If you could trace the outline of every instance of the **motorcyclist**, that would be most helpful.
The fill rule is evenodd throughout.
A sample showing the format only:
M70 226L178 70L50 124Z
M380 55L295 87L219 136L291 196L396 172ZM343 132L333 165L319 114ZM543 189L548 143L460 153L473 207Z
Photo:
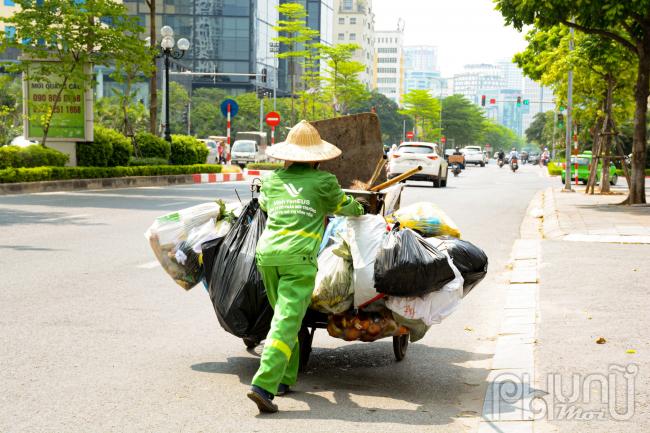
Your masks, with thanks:
M461 169L465 169L464 158L464 154L461 152L459 147L455 147L455 149L453 155L458 155L463 156L463 162L461 163L459 163Z
M548 150L549 149L545 147L541 157L540 160L540 164L545 166L547 165L549 160L550 160L550 155Z
M509 157L510 161L515 160L519 160L519 154L516 149L516 148L513 147L509 155Z
M497 160L505 161L505 154L503 150L501 148L498 152L497 156Z

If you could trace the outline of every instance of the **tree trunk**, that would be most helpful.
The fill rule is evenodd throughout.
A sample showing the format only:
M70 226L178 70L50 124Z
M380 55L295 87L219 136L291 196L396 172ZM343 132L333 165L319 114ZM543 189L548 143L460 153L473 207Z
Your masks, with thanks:
M55 114L55 111L59 104L63 91L65 88L69 79L69 75L66 75L58 91L54 102L51 108L51 112L47 115L46 120L43 126L43 136L40 144L44 147L46 147L46 142L48 137L52 119ZM73 66L70 71L70 75L76 67Z
M636 105L634 123L634 130L632 152L632 170L630 190L629 195L624 203L629 204L646 204L645 189L646 137L647 133L646 128L648 97L650 93L650 33L646 33L638 52L639 56L637 79L635 87L635 99Z
M592 162L585 192L587 194L594 194L596 179L597 168L594 164L601 152L602 147L603 137L601 133L603 128L604 119L599 117L596 122L596 124L593 129L593 140L592 153L593 155Z
M609 172L611 143L613 128L611 128L613 122L612 115L613 94L614 86L614 79L609 73L606 78L607 84L607 89L605 103L605 122L603 126L603 130L605 134L602 141L601 152L602 156L602 168L600 192L603 193L610 193L610 179Z
M149 89L150 98L149 105L149 129L151 134L157 135L157 112L158 108L157 85L157 69L156 58L152 58L153 64L152 74L150 78ZM156 47L156 25L155 21L156 13L156 0L150 0L146 2L149 7L150 25L149 31L150 33L150 42L152 47Z

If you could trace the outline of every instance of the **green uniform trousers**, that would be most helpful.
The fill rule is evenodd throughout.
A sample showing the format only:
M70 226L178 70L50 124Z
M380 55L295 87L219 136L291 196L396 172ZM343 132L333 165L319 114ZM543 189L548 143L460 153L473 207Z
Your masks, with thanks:
M304 265L266 266L258 266L264 283L269 301L274 310L271 326L265 342L259 368L251 384L258 386L275 395L279 384L293 385L297 379L299 364L299 352L298 335L306 310L310 304L318 266L311 264Z

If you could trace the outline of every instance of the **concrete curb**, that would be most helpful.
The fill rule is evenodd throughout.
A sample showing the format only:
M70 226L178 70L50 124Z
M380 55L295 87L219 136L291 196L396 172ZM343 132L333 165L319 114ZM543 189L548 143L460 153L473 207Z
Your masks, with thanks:
M138 176L111 178L79 179L53 181L9 183L0 184L0 195L35 193L80 190L144 187L205 183L217 183L244 180L244 175L240 173L203 173L199 174L150 176Z
M547 239L560 239L567 234L562 229L559 221L559 217L556 205L554 189L550 187L544 191L544 197L543 208L544 212L542 230L543 237Z
M512 250L512 270L506 290L503 319L497 339L491 370L488 376L488 385L484 400L482 415L478 425L477 433L533 433L535 416L531 406L535 381L535 361L536 325L539 319L538 303L539 289L539 278L537 270L541 260L541 241L542 223L534 210L544 207L546 192L538 192L530 203L520 229L521 238L516 240Z
M245 169L244 171L244 175L248 181L249 180L255 178L263 178L274 171L275 170L253 170Z

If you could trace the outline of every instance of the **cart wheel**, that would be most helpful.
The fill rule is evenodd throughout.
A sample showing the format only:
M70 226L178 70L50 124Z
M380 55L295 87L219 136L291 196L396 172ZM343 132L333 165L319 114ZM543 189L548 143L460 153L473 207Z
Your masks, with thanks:
M315 332L315 328L310 332L309 327L302 327L299 332L298 336L299 344L299 371L302 372L306 371L307 366L312 349L313 332Z
M256 347L259 343L258 341L253 338L248 337L244 337L246 338L243 338L244 343L248 349L252 349Z
M398 362L404 359L408 347L409 339L409 334L402 335L393 337L393 348L395 357Z

